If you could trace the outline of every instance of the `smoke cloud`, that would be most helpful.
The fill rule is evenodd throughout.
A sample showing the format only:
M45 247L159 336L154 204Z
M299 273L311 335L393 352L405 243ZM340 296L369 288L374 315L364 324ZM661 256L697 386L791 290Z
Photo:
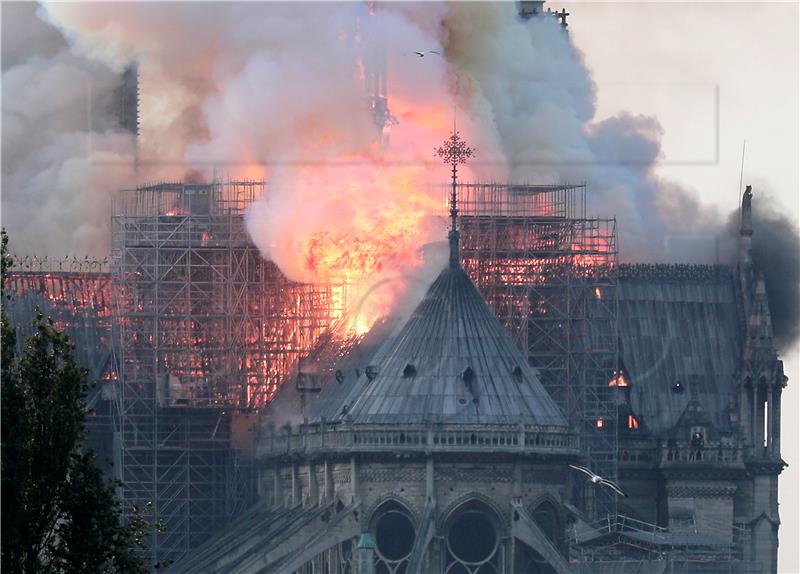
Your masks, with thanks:
M204 4L203 11L190 4L54 4L47 7L48 18L59 26L77 54L118 71L134 59L139 60L142 87L140 161L149 177L182 178L187 169L198 169L209 177L224 176L270 180L270 193L254 206L248 219L251 235L267 257L275 260L290 277L300 280L325 279L348 258L360 260L352 272L370 274L386 266L394 272L419 260L398 255L435 239L441 228L431 228L419 214L441 210L441 198L431 196L425 184L446 178L446 171L432 163L432 149L447 135L456 104L460 129L479 150L478 158L462 177L542 183L588 181L592 214L618 216L625 259L667 259L675 254L663 252L663 236L680 223L680 232L692 233L713 218L686 191L658 180L652 171L660 155L661 128L654 119L625 115L595 123L595 86L581 56L553 18L520 22L513 2L493 3L387 3L371 14L362 3L325 3L309 6L289 3ZM370 69L385 61L390 110L399 122L389 130L388 145L378 145L364 85ZM335 251L327 264L314 247ZM339 251L348 240L362 249ZM374 229L389 229L387 236L376 237ZM437 51L419 59L413 51Z
M489 134L499 143L510 180L537 183L588 182L588 209L592 215L618 217L622 256L627 260L668 260L677 254L664 251L664 236L669 233L693 233L702 229L715 215L700 205L687 191L659 179L653 172L661 155L662 128L654 118L624 114L600 122L594 121L596 88L580 54L553 19L533 19L521 26L514 3L459 3L453 7L446 20L445 52L458 70L460 91L471 101L470 106L481 125L480 134Z
M24 252L59 256L69 254L104 256L110 251L110 191L131 184L134 140L115 127L110 113L113 108L113 91L118 80L113 72L102 64L73 55L64 37L37 17L35 3L3 3L2 150L3 225L9 230L13 248Z
M752 238L753 265L756 272L762 272L764 276L774 333L774 340L779 350L787 352L800 337L800 255L800 232L796 222L791 221L786 215L775 210L769 192L762 192L756 187L754 191L752 215L754 232ZM740 221L738 210L729 215L725 231L731 243L738 240Z
M669 236L724 234L726 218L705 206L694 193L656 176L655 168L661 157L662 128L654 118L624 114L602 121L595 120L595 85L581 55L553 18L520 21L513 2L384 3L371 13L367 3L321 3L147 3L54 3L41 12L49 24L31 10L15 17L9 49L4 35L3 82L4 98L3 171L5 220L27 221L10 228L14 240L37 249L88 250L107 247L105 197L111 189L133 185L135 180L178 179L196 171L206 176L269 180L269 190L247 213L247 227L256 245L291 278L304 281L328 280L336 276L372 284L422 267L421 246L444 236L443 224L429 215L442 213L442 200L428 184L447 179L448 173L431 154L451 130L454 110L463 136L479 151L476 159L460 173L462 180L503 180L532 183L587 182L590 215L617 217L623 261L671 261L698 257L668 241ZM116 77L132 60L139 63L141 92L137 174L130 173L132 142L110 126L84 122L87 84L96 99L108 94ZM389 109L396 120L379 142L365 86L384 62ZM790 265L758 251L778 310L790 309L791 291L797 289L797 274L766 271ZM760 245L795 245L796 233L774 218L757 223L755 241ZM40 40L23 42L21 30L31 31ZM103 166L109 162L129 167L112 171Z

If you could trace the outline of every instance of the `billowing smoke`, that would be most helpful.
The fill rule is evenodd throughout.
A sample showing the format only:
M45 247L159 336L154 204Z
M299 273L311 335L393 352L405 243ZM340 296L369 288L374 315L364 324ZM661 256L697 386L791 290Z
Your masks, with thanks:
M84 55L98 57L118 68L134 57L141 59L143 145L153 149L152 157L167 158L215 175L269 179L272 191L251 213L249 227L257 244L294 279L326 279L334 268L358 260L354 274L393 266L400 253L433 239L417 213L440 206L439 197L430 197L421 185L447 176L432 164L431 150L447 133L456 103L462 126L480 152L470 174L481 180L496 179L540 183L588 181L591 213L618 217L622 244L625 259L669 259L676 254L663 252L665 233L691 233L706 227L710 216L682 189L658 180L652 169L660 156L660 127L654 119L625 115L594 123L595 87L581 57L554 19L518 20L514 2L495 3L385 3L370 15L366 3L277 4L207 4L202 12L186 4L54 5L48 10ZM390 108L399 123L390 129L388 146L376 147L374 126L366 104L365 75L380 58L385 60ZM419 59L414 50L441 52ZM420 191L410 194L398 180ZM380 237L372 231L383 228L390 232Z
M4 99L31 108L14 112L28 123L14 131L16 142L3 135L4 152L13 145L22 150L49 149L50 158L68 149L77 157L58 163L85 174L95 152L74 146L66 136L88 133L47 119L47 97L26 96L23 72L39 75L70 62L96 83L95 93L134 59L140 67L142 133L138 148L139 179L181 178L191 169L211 177L268 179L269 191L253 205L247 217L248 230L257 246L292 279L327 280L337 276L374 283L421 268L420 246L443 236L442 225L428 215L442 212L442 200L427 184L447 179L447 169L436 163L431 151L448 135L455 111L461 132L478 150L478 157L461 174L462 180L508 180L533 183L588 182L590 215L617 216L622 258L628 261L689 259L668 237L722 233L725 220L681 187L659 178L653 170L661 156L661 128L655 119L627 114L595 122L595 85L580 55L553 18L520 21L513 2L383 3L372 14L367 3L323 3L145 3L59 3L47 6L47 17L64 35L37 23L48 35L47 54L21 56L13 49L17 65L4 70ZM20 199L16 204L4 196L4 207L17 216L27 200L41 202L51 194L62 201L36 217L56 223L41 241L77 248L63 216L74 206L97 205L91 198L123 184L111 178L100 182L77 178L66 168L53 172L53 162L20 151L26 160L3 165L4 185L12 178ZM365 87L385 61L389 108L395 119L382 142L378 138ZM105 214L90 208L74 224L100 230ZM767 281L782 293L798 287L785 273ZM6 94L7 75L16 70L18 92ZM113 140L118 134L93 128L87 131ZM46 93L61 102L63 95L52 89Z
M345 280L356 286L355 300L368 290L376 307L373 318L396 298L401 283L386 280L422 268L421 246L445 235L440 221L429 216L442 210L441 198L430 192L429 182L447 177L447 167L432 166L433 148L445 139L453 117L453 96L449 89L448 67L441 44L403 14L383 9L371 14L366 3L323 3L312 6L293 4L213 4L203 11L192 5L104 5L90 10L80 5L53 5L49 12L85 56L99 57L116 69L132 58L139 59L143 94L152 85L159 96L194 93L194 100L178 98L172 117L195 116L180 145L183 166L213 176L269 180L269 192L255 202L247 215L247 228L256 245L292 279L304 281ZM382 84L376 73L386 63L392 129L383 140L378 135L365 84ZM166 126L148 124L148 102L142 101L142 155L154 155L150 141ZM461 130L470 133L470 114L461 109ZM419 59L414 50L432 51L427 59ZM382 292L371 288L376 282L387 286Z
M132 178L134 140L115 126L113 115L113 95L119 76L101 63L74 55L62 35L36 16L37 5L30 3L4 3L2 7L2 96L2 189L3 225L9 230L12 249L44 255L86 254L104 256L110 251L110 191L130 185Z
M489 134L499 145L511 180L538 183L587 182L591 215L618 217L623 257L628 260L666 260L676 255L664 251L664 236L669 233L695 233L713 216L681 188L658 179L653 170L661 155L661 127L654 118L624 114L599 122L595 122L595 86L581 56L553 19L533 19L521 26L514 3L457 3L447 16L443 38L448 56L457 70L460 92L471 101L469 106L480 123L482 135Z
M765 282L773 326L775 342L779 350L788 351L800 337L800 232L796 222L774 209L774 203L769 194L761 191L756 187L754 191L752 215L753 219L752 253L754 269L764 274ZM739 212L732 212L728 218L726 232L731 242L738 240L740 221Z

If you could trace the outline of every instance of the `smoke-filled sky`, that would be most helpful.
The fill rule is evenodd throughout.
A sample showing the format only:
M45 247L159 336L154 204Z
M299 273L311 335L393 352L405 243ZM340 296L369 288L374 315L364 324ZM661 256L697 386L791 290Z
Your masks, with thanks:
M190 171L204 177L267 178L271 189L248 213L248 228L257 246L293 279L324 280L343 272L350 280L376 281L420 267L419 246L443 236L441 223L428 215L442 208L439 196L431 195L426 184L447 178L447 171L433 161L432 150L448 134L455 108L460 130L479 151L476 160L462 172L463 179L494 179L532 182L587 181L591 214L618 217L622 259L709 262L732 254L728 222L738 203L742 139L748 139L743 182L754 185L757 263L766 273L776 325L792 381L798 381L795 342L798 328L798 6L794 3L563 3L571 13L569 37L552 21L518 22L513 3L387 3L370 15L365 3L59 3L47 5L2 3L2 218L16 252L108 255L111 191L139 182L184 178ZM113 123L113 91L121 71L135 59L140 67L142 133L138 143ZM387 65L389 106L397 121L382 144L376 141L372 117L365 106L364 79L382 57ZM798 498L791 512L783 512L784 527L797 533ZM790 544L781 545L783 565L800 572ZM783 435L799 465L795 428ZM785 404L797 403L790 389ZM437 51L418 58L413 51Z
M757 227L754 240L761 236L761 250L785 261L777 265L778 272L798 272L797 253L772 242L772 230L786 224L798 225L800 174L798 170L800 106L799 84L800 22L797 2L614 2L606 3L564 2L572 14L570 31L597 83L597 116L606 118L623 110L657 117L663 129L662 144L663 154L655 172L680 185L723 214L737 203L743 140L747 140L743 181L754 186L753 206L768 220ZM784 369L790 380L783 397L782 453L789 466L780 478L781 543L779 549L780 572L800 573L800 550L795 542L800 532L800 496L795 485L800 481L800 351L796 342L783 348ZM795 282L787 282L783 296L797 308L800 293ZM783 315L790 328L798 329L797 315ZM774 213L784 215L779 223L768 223Z

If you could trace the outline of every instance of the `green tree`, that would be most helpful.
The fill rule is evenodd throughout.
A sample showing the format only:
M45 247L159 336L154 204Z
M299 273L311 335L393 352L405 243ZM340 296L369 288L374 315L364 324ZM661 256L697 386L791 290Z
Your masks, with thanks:
M74 359L74 346L39 310L33 324L33 334L26 340L21 355L17 354L16 335L3 309L2 316L1 430L2 434L2 572L31 574L36 573L143 573L149 571L136 549L142 549L151 524L138 512L130 522L124 519L116 491L117 483L105 477L95 464L95 455L86 443L85 421L87 413L85 397L88 390L87 373ZM3 304L7 301L5 282L13 261L7 251L7 235L2 230L2 280Z

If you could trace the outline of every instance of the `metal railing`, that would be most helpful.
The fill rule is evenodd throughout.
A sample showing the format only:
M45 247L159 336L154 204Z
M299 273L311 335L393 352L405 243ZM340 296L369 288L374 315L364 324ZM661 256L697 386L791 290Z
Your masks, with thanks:
M746 526L735 523L704 520L701 525L694 519L677 522L673 520L670 529L622 515L610 515L605 518L582 527L573 526L568 536L573 552L573 557L582 561L603 560L606 553L617 554L612 548L620 544L612 541L604 546L581 548L580 546L592 540L613 534L628 534L633 535L628 544L647 549L663 557L678 557L683 560L698 561L713 559L742 560L743 550L750 540L750 532Z

